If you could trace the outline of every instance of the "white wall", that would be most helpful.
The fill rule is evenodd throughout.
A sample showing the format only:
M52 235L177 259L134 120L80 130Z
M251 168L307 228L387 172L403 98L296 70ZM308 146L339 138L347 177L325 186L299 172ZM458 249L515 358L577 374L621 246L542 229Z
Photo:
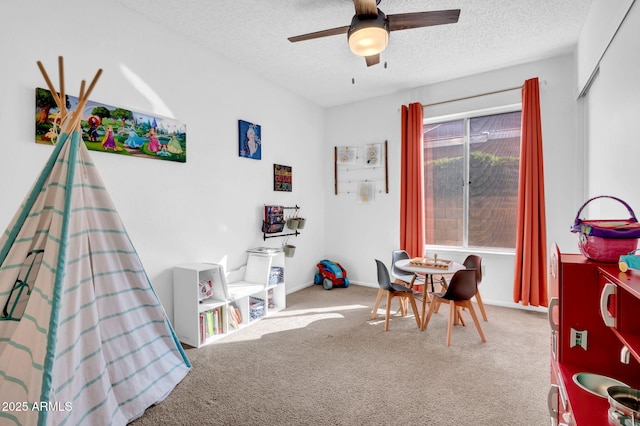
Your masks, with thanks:
M586 96L588 148L588 197L604 194L616 196L627 202L638 216L640 212L640 196L638 192L638 160L640 156L640 139L638 135L637 121L640 116L640 83L638 79L640 72L640 5L636 2L631 8L627 16L600 62L599 71ZM589 218L629 218L627 210L615 201L599 201L590 202Z
M581 93L592 78L599 63L616 33L622 21L635 0L619 0L615 1L605 0L593 0L581 32L579 41L576 52L577 85L576 94Z
M544 150L548 243L555 241L568 250L577 250L575 236L568 230L583 199L581 189L583 184L581 148L577 139L577 106L574 94L575 78L573 54L549 59L419 88L392 95L334 108L327 112L326 141L323 153L325 160L324 174L329 183L333 181L333 146L355 146L388 140L390 194L378 194L374 204L359 204L353 195L334 195L331 186L327 184L326 201L326 221L327 255L331 258L342 262L354 281L377 287L374 257L390 264L391 251L399 246L399 221L400 105L415 102L428 104L522 85L526 79L537 77L543 82L540 88L542 123ZM494 253L482 253L485 275L482 286L483 301L513 307L513 255ZM516 103L521 100L520 90L425 108L425 118ZM448 252L439 249L437 253L459 261L463 260L467 253L455 251Z
M62 55L65 60L66 93L78 96L81 79L91 80L99 67L105 70L91 96L93 100L138 111L172 116L187 124L187 163L131 158L96 152L91 153L155 288L170 318L173 310L172 266L186 262L223 262L232 270L246 261L246 249L258 246L278 246L284 241L281 237L264 241L260 230L262 204L299 205L308 221L302 235L289 242L298 246L295 257L287 260L287 292L311 283L317 261L322 258L325 245L323 183L318 177L322 174L322 165L317 159L323 154L324 110L230 62L118 5L97 1L66 0L61 2L9 0L0 3L0 124L3 133L0 139L0 228L5 229L52 150L51 146L34 144L34 100L36 87L47 87L35 63L41 59L54 83L58 87L57 56ZM262 124L263 161L239 158L237 152L237 119ZM293 166L293 193L273 192L273 163ZM158 101L150 101L126 75L133 73L158 96Z

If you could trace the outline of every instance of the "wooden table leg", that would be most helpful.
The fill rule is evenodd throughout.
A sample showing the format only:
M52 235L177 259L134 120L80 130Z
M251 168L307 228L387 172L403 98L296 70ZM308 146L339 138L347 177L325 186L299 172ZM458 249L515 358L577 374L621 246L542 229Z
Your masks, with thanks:
M427 281L430 276L431 275L425 275L425 279L423 287L422 307L421 318L425 318L426 308L426 303L428 302L429 294L427 289L428 281Z

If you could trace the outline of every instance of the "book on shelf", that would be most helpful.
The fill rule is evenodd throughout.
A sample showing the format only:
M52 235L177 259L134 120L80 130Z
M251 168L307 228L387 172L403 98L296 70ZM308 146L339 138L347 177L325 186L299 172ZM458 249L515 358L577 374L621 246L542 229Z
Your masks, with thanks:
M226 311L226 307L224 306L220 306L219 309L219 333L224 335L227 324L227 321L228 315Z
M206 311L206 319L207 333L207 337L210 337L214 335L214 325L213 310L208 310L210 311Z
M231 303L228 307L229 319L229 323L235 330L239 327L242 322L242 317L240 311L236 305L234 304L236 303Z
M200 323L200 333L201 341L205 341L213 336L225 333L227 323L225 306L219 306L215 308L201 313L199 317Z
M237 329L239 326L239 324L235 315L235 314L234 310L230 308L228 312L228 324L230 328Z
M233 308L235 312L238 319L238 322L241 323L243 322L242 313L240 309L238 307L234 301L231 305Z
M199 323L200 341L203 342L205 341L207 337L206 326L206 315L202 312L199 316Z

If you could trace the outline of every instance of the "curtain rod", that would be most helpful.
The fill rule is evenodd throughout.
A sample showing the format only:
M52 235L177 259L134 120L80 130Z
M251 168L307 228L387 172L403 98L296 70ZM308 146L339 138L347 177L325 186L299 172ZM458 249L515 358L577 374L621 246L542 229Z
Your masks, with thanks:
M483 96L506 92L516 90L522 89L524 85L514 87L482 93L454 99L443 101L427 104L422 104L422 107L436 106L437 105L453 102L470 99ZM539 80L539 86L544 86L547 84L547 80Z
M422 104L422 108L448 103L464 100L500 93L521 89L522 89L522 84L521 86L513 87L484 93L462 97L454 99L443 101L427 104Z

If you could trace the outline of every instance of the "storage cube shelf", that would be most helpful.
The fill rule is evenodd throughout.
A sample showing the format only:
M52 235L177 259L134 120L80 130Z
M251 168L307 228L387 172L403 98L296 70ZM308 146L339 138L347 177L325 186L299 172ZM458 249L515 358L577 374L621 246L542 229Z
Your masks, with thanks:
M212 343L242 328L286 307L286 295L284 271L284 256L282 252L273 253L249 253L246 266L227 274L221 265L212 263L194 263L175 266L173 270L174 280L174 329L180 341L188 345L198 348L206 344ZM212 297L199 301L199 285L201 281L212 283ZM227 275L231 281L227 284ZM237 281L231 277L240 277Z

